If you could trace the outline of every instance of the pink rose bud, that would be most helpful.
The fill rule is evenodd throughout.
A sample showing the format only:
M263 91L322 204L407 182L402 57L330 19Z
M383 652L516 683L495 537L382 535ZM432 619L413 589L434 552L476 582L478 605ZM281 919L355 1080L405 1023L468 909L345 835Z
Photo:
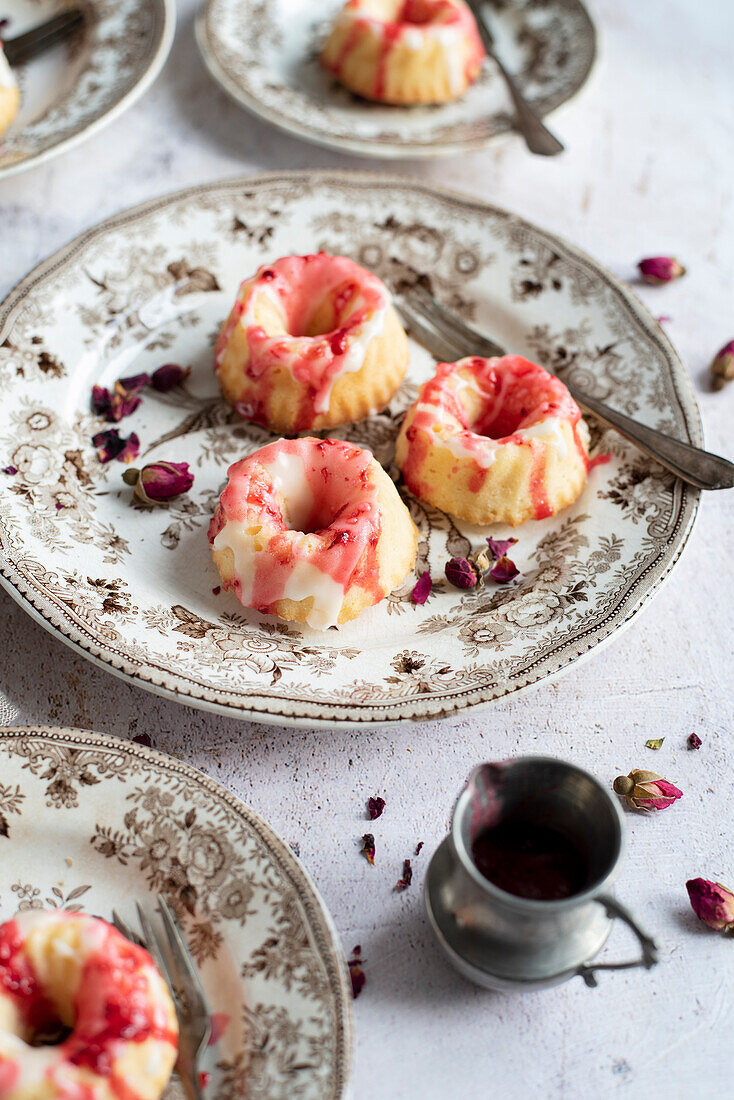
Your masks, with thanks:
M718 353L711 364L711 370L713 378L713 388L717 390L721 389L726 383L734 379L734 340L730 340Z
M638 264L638 269L643 280L652 285L661 285L671 282L685 274L686 270L675 258L671 257L660 256L643 259Z
M687 881L686 885L691 905L698 918L714 930L729 932L734 931L734 893L720 883L699 878Z
M144 466L141 470L129 469L123 475L123 480L134 487L134 497L142 503L152 505L166 502L188 491L193 484L194 480L187 463L177 463L161 461Z
M645 811L658 811L669 807L675 801L682 796L682 792L674 785L653 772L641 769L635 769L626 776L620 776L615 779L613 786L614 791L618 794L624 796L627 805L633 809Z

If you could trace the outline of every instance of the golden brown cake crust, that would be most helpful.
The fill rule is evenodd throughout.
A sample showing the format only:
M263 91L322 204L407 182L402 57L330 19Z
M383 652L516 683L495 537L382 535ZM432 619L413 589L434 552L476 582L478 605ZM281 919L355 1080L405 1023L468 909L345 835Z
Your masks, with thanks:
M512 526L553 515L577 499L585 485L588 469L588 432L578 408L563 384L540 367L517 355L490 360L475 357L452 364L439 364L436 374L422 389L417 401L406 414L396 445L396 459L408 488L421 500L475 524L503 523Z

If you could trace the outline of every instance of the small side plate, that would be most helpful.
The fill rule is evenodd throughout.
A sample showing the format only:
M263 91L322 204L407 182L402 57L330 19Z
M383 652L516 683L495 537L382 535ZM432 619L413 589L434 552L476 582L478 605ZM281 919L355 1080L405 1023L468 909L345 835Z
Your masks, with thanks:
M270 123L301 138L345 151L381 158L439 156L483 147L497 135L513 129L511 106L504 84L491 60L486 62L480 78L459 101L439 106L407 108L374 104L351 94L319 66L319 51L344 0L321 0L317 3L300 0L209 0L197 20L196 31L201 53L214 79L236 101ZM595 29L580 0L548 0L540 5L532 0L496 0L489 8L498 51L516 76L525 95L540 114L545 114L570 98L586 81L595 56Z

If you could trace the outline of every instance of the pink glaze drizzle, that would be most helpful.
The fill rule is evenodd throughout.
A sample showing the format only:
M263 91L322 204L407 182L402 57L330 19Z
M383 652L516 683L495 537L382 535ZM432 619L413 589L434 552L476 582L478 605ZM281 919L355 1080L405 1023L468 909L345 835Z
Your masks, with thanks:
M102 921L93 921L102 934L101 943L85 957L75 1000L75 1020L73 1033L58 1047L59 1061L86 1068L105 1080L112 1095L118 1100L140 1100L139 1094L114 1072L120 1043L141 1042L151 1039L177 1046L178 1034L169 1027L164 1008L150 1003L149 976L154 964L146 951L130 943L113 928ZM30 1030L55 1022L58 1015L43 995L29 958L24 953L24 938L16 921L12 920L0 926L0 987L17 1002ZM49 1069L49 1079L53 1082L60 1100L95 1100L94 1088L76 1083L66 1088L54 1080L58 1065ZM80 914L64 913L64 920L94 920ZM2 1087L8 1072L0 1066L0 1096L5 1095Z
M588 455L578 433L581 411L562 382L539 366L520 356L508 355L500 358L489 359L474 357L450 364L439 364L433 377L421 388L406 434L409 446L402 468L403 477L408 488L419 497L428 495L428 489L421 480L421 469L435 438L434 426L446 423L469 457L473 452L478 459L469 483L471 492L478 492L486 479L489 469L478 461L489 437L500 446L529 446L533 455L529 488L536 519L546 518L552 513L547 497L545 471L545 449L538 440L524 438L516 433L552 418L569 421L580 458L589 470ZM471 424L461 396L462 387L467 380L480 399L481 411L479 418Z
M219 368L236 325L241 323L253 296L264 287L272 298L278 302L285 318L286 334L273 336L257 323L246 326L249 360L244 372L249 382L234 409L244 418L259 423L267 424L267 404L273 385L273 370L286 367L303 388L296 431L307 430L328 406L328 397L335 380L347 367L347 359L361 328L390 303L389 293L379 279L349 259L321 253L286 257L260 268L256 275L241 284L236 303L218 338L215 350L215 371ZM333 326L328 332L307 336L315 310L325 299L329 300Z
M406 31L414 31L418 28L435 26L454 27L462 31L465 40L470 46L465 63L465 78L468 84L474 79L486 54L473 16L469 8L449 0L402 0L393 20L381 21L364 10L363 0L349 0L344 11L355 12L355 21L334 63L327 67L336 77L340 76L350 55L359 44L365 32L370 28L378 33L380 38L380 50L375 72L375 81L369 96L375 100L383 100L386 95L387 71L391 54L404 37Z
M226 523L265 527L268 539L266 551L257 555L252 585L252 598L248 605L263 613L275 613L275 603L284 598L289 577L300 561L306 561L346 590L356 584L370 593L375 603L383 598L376 555L381 526L376 487L370 477L371 454L344 441L303 438L279 441L262 448L234 465L228 471L228 483L210 525L209 539L212 544ZM280 498L268 467L282 454L293 456L302 464L307 485L314 502L312 512L303 522L302 529L314 535L307 549L286 525ZM237 578L229 586L242 599L241 578Z

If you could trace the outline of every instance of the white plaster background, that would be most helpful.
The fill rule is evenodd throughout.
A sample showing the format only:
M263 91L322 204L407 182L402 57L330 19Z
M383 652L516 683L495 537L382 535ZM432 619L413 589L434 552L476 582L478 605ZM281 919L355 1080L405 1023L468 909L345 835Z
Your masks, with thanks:
M8 596L0 593L0 722L74 724L126 737L147 731L158 748L183 757L238 792L299 849L335 918L346 949L362 944L368 984L355 1007L357 1042L354 1092L357 1099L462 1097L585 1098L652 1092L669 1097L732 1095L734 945L698 924L688 906L683 882L696 874L734 883L732 831L734 696L732 685L734 492L707 495L689 547L668 585L623 635L566 677L469 717L375 732L292 731L209 717L128 686L76 656L30 621ZM641 255L673 252L689 267L689 275L671 287L639 291L654 313L671 315L667 330L692 373L709 447L733 457L734 388L714 395L708 388L707 366L713 352L734 334L734 7L730 0L592 0L590 7L599 29L599 61L586 88L550 120L567 145L566 155L552 161L531 158L518 138L501 139L489 151L447 161L388 166L501 204L582 246L625 279ZM427 860L446 830L451 804L470 768L480 760L537 751L563 755L607 780L635 766L653 766L684 789L684 799L656 819L629 815L629 845L617 892L662 943L662 962L655 971L608 974L594 991L578 980L546 993L512 997L481 992L464 983L441 959L423 916L421 890ZM96 221L137 202L188 184L263 169L381 166L300 143L260 123L229 102L208 77L192 39L196 0L180 0L177 36L167 68L144 100L95 139L45 166L0 184L0 292L4 293L39 260ZM372 793L385 796L388 808L375 826L378 865L371 869L357 853L365 798ZM419 840L426 841L410 891L392 893L402 862ZM630 952L631 942L621 931L611 939L606 956ZM651 736L667 737L657 755L642 746ZM691 730L704 740L697 754L684 747Z

